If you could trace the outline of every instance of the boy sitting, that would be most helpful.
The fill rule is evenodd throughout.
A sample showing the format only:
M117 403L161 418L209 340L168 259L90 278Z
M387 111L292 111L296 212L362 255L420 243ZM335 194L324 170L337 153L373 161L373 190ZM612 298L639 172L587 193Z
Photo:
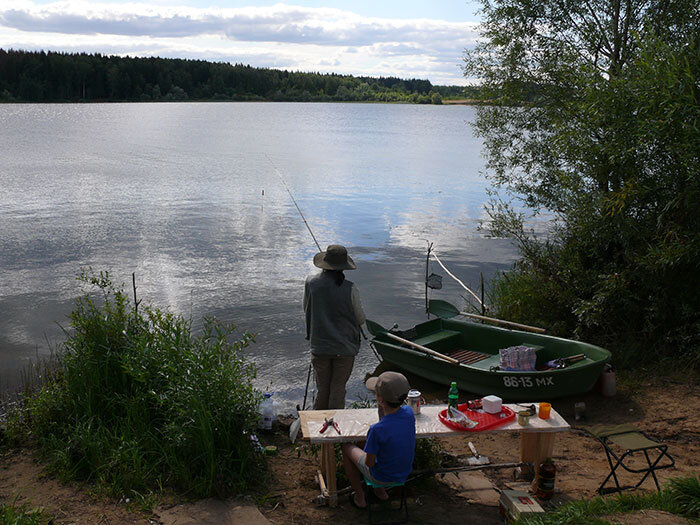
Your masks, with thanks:
M402 405L410 388L407 379L402 374L395 372L384 372L380 376L368 379L366 383L367 388L375 392L377 400L380 421L371 426L368 432L364 450L353 444L347 443L342 446L344 466L354 492L351 501L359 509L367 506L362 486L362 475L374 484L384 484L403 483L412 470L415 447L415 417L410 407ZM375 495L382 500L389 499L384 487L374 488Z

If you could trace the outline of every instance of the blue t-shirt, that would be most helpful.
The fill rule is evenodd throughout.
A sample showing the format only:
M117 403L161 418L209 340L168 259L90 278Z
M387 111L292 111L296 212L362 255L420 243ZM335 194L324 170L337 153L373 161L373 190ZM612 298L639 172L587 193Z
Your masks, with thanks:
M411 408L403 404L396 412L384 416L381 420L370 427L364 449L366 453L376 455L376 464L369 469L371 474L377 481L386 482L404 482L412 471L415 448L415 418Z

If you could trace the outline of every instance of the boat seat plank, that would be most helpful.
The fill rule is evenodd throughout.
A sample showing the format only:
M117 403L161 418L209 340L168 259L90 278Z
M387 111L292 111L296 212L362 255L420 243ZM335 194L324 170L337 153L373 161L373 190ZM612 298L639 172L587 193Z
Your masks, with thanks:
M452 352L448 355L451 357L458 360L462 364L469 365L491 357L491 355L480 352L472 351L464 349L459 349Z
M433 343L455 337L459 337L461 335L460 332L452 330L448 330L440 330L415 339L412 341L415 343L423 346L427 346Z

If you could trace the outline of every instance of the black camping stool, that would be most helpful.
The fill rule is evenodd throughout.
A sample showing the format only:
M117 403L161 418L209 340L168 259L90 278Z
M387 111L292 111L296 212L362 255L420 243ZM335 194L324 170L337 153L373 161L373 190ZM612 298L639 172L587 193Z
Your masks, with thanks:
M618 492L630 488L637 488L651 475L659 492L660 486L655 471L675 466L675 460L667 452L667 445L655 441L631 424L624 424L615 426L596 426L585 429L600 441L605 450L610 468L610 472L598 489L598 493L603 493L604 487L611 477L615 480L616 488L605 489L605 492ZM616 472L619 466L632 473L644 473L639 482L632 486L621 487ZM630 460L634 453L643 452L648 467L633 467ZM618 455L611 447L611 443L623 450L624 454ZM663 463L659 464L663 457L667 458ZM653 462L650 454L656 456Z
M367 486L366 496L368 517L370 525L378 525L401 524L408 522L408 509L406 495L406 489L405 482L388 484L376 484L366 478L364 479ZM376 497L373 488L388 488L400 487L401 493L400 505L397 508L390 503L392 513L398 513L398 520L384 521L373 521L372 506L376 499L379 504L384 503Z

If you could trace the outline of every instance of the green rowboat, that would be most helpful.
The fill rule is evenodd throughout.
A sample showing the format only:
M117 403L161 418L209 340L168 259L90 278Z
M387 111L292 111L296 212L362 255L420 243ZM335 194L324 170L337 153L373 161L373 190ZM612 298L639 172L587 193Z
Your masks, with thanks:
M496 395L508 401L529 401L546 400L588 392L595 384L611 355L609 351L594 345L547 335L503 328L454 319L437 318L417 325L406 331L392 330L388 331L375 322L367 321L368 328L374 337L371 343L382 359L402 369L440 384L448 385L455 380L459 389L481 395ZM499 349L521 345L533 347L536 352L536 371L511 371L499 369ZM554 369L546 367L549 361L580 355L585 357L562 368ZM416 345L447 357L450 361L420 349Z

